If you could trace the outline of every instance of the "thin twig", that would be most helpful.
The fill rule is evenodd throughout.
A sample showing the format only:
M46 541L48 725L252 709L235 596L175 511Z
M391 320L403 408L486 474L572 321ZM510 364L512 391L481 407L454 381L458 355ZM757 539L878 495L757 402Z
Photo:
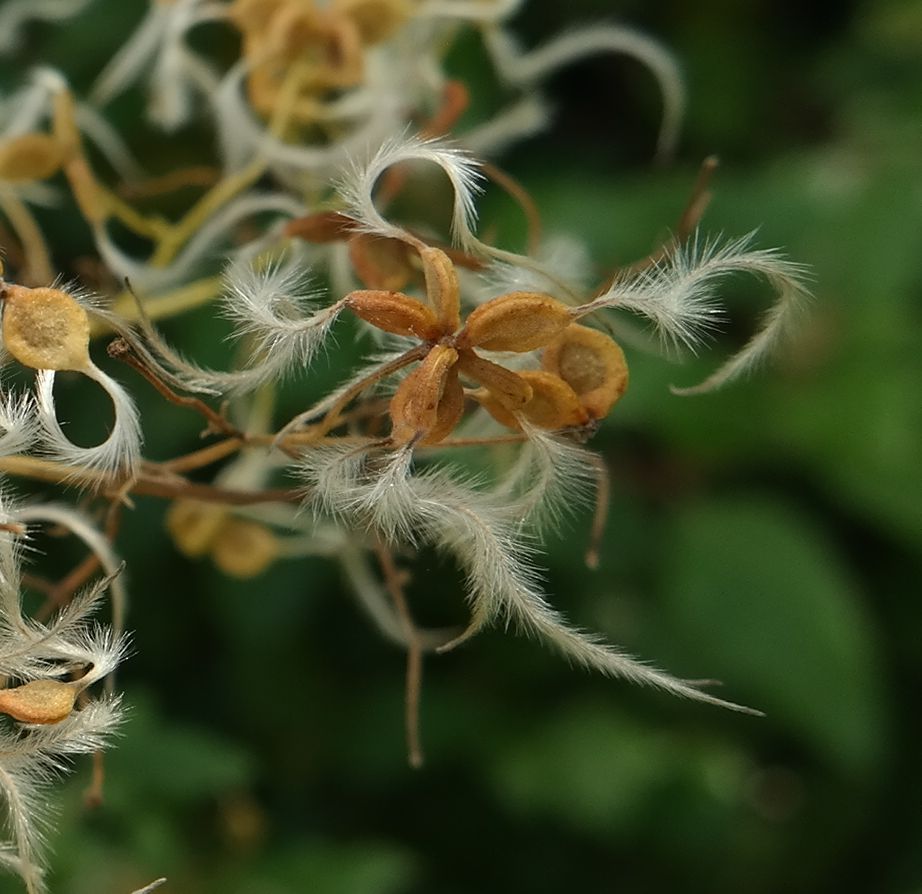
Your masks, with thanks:
M124 338L115 338L106 349L109 356L125 363L137 371L165 398L173 404L191 409L203 416L208 423L208 432L218 433L245 439L245 435L228 421L224 415L216 411L198 398L180 395L171 388L132 351L131 347Z
M407 653L405 692L405 728L409 765L416 770L423 765L424 761L420 732L420 703L422 687L423 659L423 646L403 589L401 575L387 546L377 540L374 549L383 573L385 586L392 600L403 627L406 639Z

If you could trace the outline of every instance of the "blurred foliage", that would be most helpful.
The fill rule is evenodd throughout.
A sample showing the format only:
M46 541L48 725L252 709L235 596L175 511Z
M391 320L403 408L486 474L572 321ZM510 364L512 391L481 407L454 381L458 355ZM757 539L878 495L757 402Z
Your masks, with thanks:
M136 653L119 677L132 711L120 746L107 762L106 804L89 814L80 805L89 767L65 790L54 868L58 891L122 893L163 873L182 894L371 894L586 890L630 892L922 892L922 769L916 757L920 738L922 523L922 352L914 342L922 328L922 3L831 3L625 2L530 0L520 17L522 39L531 44L575 22L616 15L655 34L683 60L691 102L679 159L666 170L648 164L659 105L648 76L628 61L594 59L553 80L558 127L512 152L505 163L533 192L549 229L586 237L601 272L646 254L678 217L701 157L716 151L723 159L704 230L736 236L756 229L759 246L777 245L812 269L816 299L788 356L743 384L704 398L674 398L667 385L691 382L737 339L767 295L740 282L740 328L682 367L633 355L631 391L594 442L612 468L614 501L600 572L582 567L586 518L549 543L548 592L569 616L686 677L720 677L728 697L765 709L766 719L736 716L573 672L535 645L497 632L427 666L423 724L429 763L420 773L407 769L402 748L402 655L379 641L350 603L335 567L307 560L274 568L255 584L237 585L171 551L162 527L163 507L142 501L126 522L124 552L130 563ZM41 58L91 79L100 45L115 48L131 4L97 0L104 26L34 31L16 66ZM196 424L151 401L148 448L163 455L194 438ZM454 585L424 566L414 588L420 611L440 618ZM498 198L484 208L484 220L514 229L516 212ZM462 45L451 57L455 69L480 83L475 51ZM191 345L210 337L197 316L184 324ZM61 244L78 253L80 236L61 233Z

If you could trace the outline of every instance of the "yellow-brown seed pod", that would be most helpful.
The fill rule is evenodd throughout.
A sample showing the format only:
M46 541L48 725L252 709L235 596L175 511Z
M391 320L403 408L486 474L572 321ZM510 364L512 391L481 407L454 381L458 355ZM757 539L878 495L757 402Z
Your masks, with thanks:
M570 386L556 375L545 371L530 370L519 373L532 389L532 397L519 411L530 423L540 428L552 431L584 426L591 420L576 394ZM507 427L518 431L521 427L516 417L489 392L475 393L475 397L496 420Z
M60 142L49 134L29 133L8 140L0 145L0 180L17 182L21 181L44 180L54 175L64 164L67 154Z
M219 531L226 521L227 511L222 507L194 500L178 500L170 507L166 517L166 526L177 548L186 556L196 558L205 555L210 549Z
M401 240L381 237L368 234L355 234L348 241L349 257L356 275L368 289L394 291L404 288L414 275L415 271L410 261L411 247Z
M53 724L61 722L72 713L78 690L73 684L54 680L37 680L12 688L0 690L0 712L8 715L17 721L34 724Z
M512 292L488 301L471 312L462 331L458 337L458 346L464 348L474 347L492 351L527 352L544 346L571 323L571 313L567 306L546 295L527 292Z
M348 295L345 303L357 316L376 327L392 334L418 338L423 341L432 341L439 337L441 333L435 314L423 303L400 292L380 290L357 290Z
M571 324L561 335L547 346L542 354L542 365L544 369L558 376L570 385L591 417L596 420L604 418L627 389L629 377L627 364L622 350L609 336L597 330L577 324Z
M83 371L90 364L89 351L90 326L87 313L74 297L61 290L47 287L34 288L5 284L0 292L3 300L3 342L10 354L23 365L37 369Z
M464 374L487 389L496 401L509 411L518 411L532 398L532 388L521 375L480 357L472 351L461 351L459 355L459 369Z
M259 575L275 561L279 554L279 543L273 532L266 526L257 522L245 519L228 517L220 528L212 544L211 555L217 567L228 576L243 579L248 579Z
M391 400L389 410L392 422L392 438L398 445L428 438L439 425L439 409L449 378L458 358L458 352L449 346L435 345L417 368L404 379Z

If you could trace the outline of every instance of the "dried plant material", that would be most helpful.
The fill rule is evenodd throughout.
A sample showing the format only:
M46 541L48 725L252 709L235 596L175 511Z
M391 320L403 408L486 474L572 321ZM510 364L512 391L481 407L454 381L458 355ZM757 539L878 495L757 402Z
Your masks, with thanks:
M439 337L442 331L439 321L431 309L420 302L401 293L392 291L369 290L351 292L345 302L355 315L381 330L396 335L415 338L424 341L433 341Z
M29 133L0 143L0 180L17 181L45 180L59 171L65 161L66 153L64 148L53 136L37 133Z
M609 336L597 330L573 323L542 351L542 366L546 371L553 373L568 384L578 396L583 407L592 419L603 419L626 391L629 377L627 364L622 350Z
M3 342L9 352L21 363L34 369L65 370L84 371L89 364L89 320L85 309L67 292L53 288L41 288L31 289L6 283L0 293L3 301Z
M226 575L240 579L249 579L262 573L278 558L279 550L278 539L267 526L251 520L227 517L214 538L211 547L211 556L217 567Z
M195 558L208 554L218 533L225 521L226 513L223 508L193 500L177 500L170 508L166 517L167 528L176 546L184 555Z
M0 713L6 714L19 722L33 724L50 724L59 723L69 716L73 710L78 690L75 685L54 680L36 680L16 687L0 690Z
M571 323L571 308L547 296L533 293L513 292L494 299L476 308L470 314L458 340L461 347L476 347L490 351L504 351L527 352L544 346Z

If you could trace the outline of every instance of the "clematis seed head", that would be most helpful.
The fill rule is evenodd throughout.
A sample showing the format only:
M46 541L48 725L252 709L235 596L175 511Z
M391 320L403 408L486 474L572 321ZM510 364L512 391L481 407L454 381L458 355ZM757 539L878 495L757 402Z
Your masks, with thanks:
M3 342L14 358L24 365L36 369L85 371L91 364L89 353L90 326L87 313L73 296L62 290L48 287L32 288L6 284L0 293L3 299Z

